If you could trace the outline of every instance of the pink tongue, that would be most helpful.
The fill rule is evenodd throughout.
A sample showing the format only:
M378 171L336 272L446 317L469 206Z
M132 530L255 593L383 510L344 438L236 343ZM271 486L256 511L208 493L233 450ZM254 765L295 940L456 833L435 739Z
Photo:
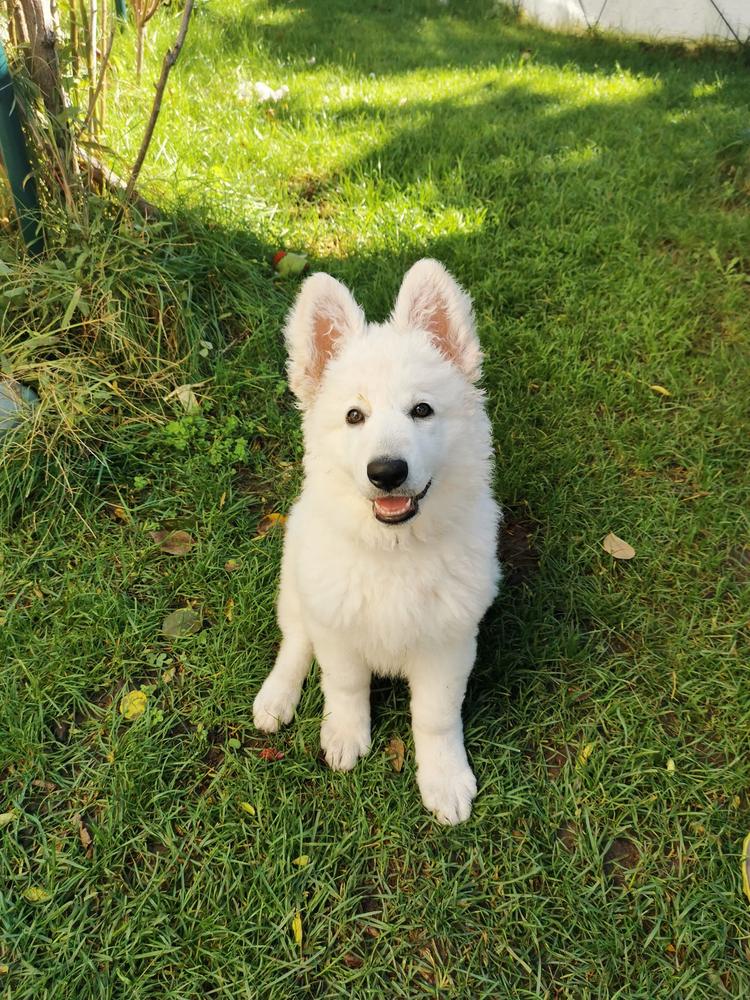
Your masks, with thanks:
M376 508L382 513L389 515L398 515L407 512L411 507L412 501L410 497L396 496L388 496L379 498L374 501Z

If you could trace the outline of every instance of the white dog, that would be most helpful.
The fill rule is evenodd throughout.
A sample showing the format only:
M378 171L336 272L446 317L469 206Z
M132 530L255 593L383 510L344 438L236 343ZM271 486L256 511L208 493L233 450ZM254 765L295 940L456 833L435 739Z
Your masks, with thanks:
M271 733L292 719L313 654L319 663L325 704L320 744L332 769L349 770L370 749L370 674L403 676L409 683L418 782L424 804L442 823L453 824L468 819L477 784L464 750L461 705L475 657L477 626L496 593L499 576L496 548L499 511L491 492L492 454L490 426L477 383L482 358L469 298L438 261L424 259L405 275L391 319L383 324L369 324L346 287L321 272L306 279L286 324L290 385L302 408L305 448L303 490L287 521L277 614L283 638L275 665L254 701L255 727Z

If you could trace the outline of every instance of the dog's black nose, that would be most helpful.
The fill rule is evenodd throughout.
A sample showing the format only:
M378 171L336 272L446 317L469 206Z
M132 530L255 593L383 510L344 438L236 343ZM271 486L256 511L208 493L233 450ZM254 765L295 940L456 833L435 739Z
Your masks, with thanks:
M408 475L408 465L403 459L378 458L368 463L367 472L369 480L377 487L382 490L391 491L395 489L405 481Z

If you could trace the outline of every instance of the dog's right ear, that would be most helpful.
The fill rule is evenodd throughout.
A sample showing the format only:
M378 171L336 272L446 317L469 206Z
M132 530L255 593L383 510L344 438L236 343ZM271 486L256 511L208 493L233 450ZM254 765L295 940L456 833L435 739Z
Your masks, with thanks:
M285 340L289 357L288 370L290 388L303 408L312 403L327 364L340 348L343 339L353 333L363 331L365 327L364 313L345 286L326 273L316 273L307 278L303 284L285 325Z

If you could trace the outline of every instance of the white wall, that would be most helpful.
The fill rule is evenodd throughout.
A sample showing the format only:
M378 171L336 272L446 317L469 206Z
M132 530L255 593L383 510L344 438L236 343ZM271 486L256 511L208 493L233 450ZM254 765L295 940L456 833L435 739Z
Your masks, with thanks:
M587 23L592 24L598 23L601 28L616 30L635 35L665 39L733 39L733 35L709 0L605 0L553 0L521 0L520 7L535 21L554 28L586 27ZM716 4L738 36L744 41L750 37L750 0L716 0Z

